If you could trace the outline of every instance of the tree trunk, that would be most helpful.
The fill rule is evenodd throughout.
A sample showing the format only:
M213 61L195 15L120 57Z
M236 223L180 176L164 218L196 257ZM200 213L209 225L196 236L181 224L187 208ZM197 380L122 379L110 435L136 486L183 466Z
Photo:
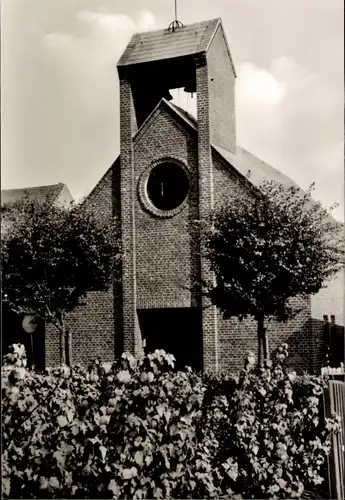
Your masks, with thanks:
M269 350L267 334L267 328L264 328L263 331L263 342L264 360L264 365L270 359L269 354Z
M264 318L262 317L257 320L257 324L258 348L258 367L262 367L263 365L264 344Z
M71 366L72 364L72 336L70 331L68 327L66 330L67 341L66 344L66 362L67 366Z
M64 365L66 363L65 348L65 333L61 328L60 333L60 365Z
M31 349L30 357L30 361L29 366L31 370L33 370L35 369L34 362L34 348L33 337L33 333L30 333L30 351Z
M264 320L264 316L262 316L257 319L258 326L257 330L258 340L258 367L260 367L264 366L269 359L269 349L268 345L267 332L266 334L267 329L265 326Z
M66 332L64 319L65 318L61 317L60 324L60 365L62 365L66 364L66 353L65 344Z

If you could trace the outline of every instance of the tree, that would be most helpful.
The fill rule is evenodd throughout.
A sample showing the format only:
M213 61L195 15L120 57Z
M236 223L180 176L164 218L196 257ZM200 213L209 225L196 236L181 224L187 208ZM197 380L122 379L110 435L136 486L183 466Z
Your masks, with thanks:
M72 205L67 208L53 205L47 201L41 202L27 198L7 205L2 210L1 258L2 262L2 300L14 311L29 314L33 314L56 327L60 335L60 361L63 365L66 361L65 346L65 336L68 331L66 321L69 312L76 308L88 292L107 290L113 280L118 278L120 255L119 241L115 224L102 223L102 213L97 217L82 205Z
M294 305L292 299L296 297L304 298L319 291L323 284L342 268L343 263L342 224L336 222L320 204L312 200L313 184L305 194L298 187L289 187L270 181L264 181L253 199L238 197L211 215L210 224L204 234L205 255L215 276L215 284L206 283L206 293L214 304L222 311L224 318L237 317L241 320L248 316L253 316L257 323L258 343L258 362L262 365L262 353L265 361L269 358L265 321L273 319L285 321L295 316L301 309Z

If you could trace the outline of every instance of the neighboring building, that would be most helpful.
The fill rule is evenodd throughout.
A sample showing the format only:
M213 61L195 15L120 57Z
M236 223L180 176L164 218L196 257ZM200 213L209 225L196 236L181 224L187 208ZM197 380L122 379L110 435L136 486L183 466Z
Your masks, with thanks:
M58 184L42 186L30 187L15 189L1 190L1 206L26 198L30 200L44 201L46 200L51 202L51 203L67 205L71 203L73 199L66 185L62 183L58 183Z
M45 325L38 321L36 330L32 335L26 332L23 328L22 322L25 315L16 313L8 309L5 303L1 303L1 326L2 352L6 353L8 346L14 343L21 343L25 345L29 365L33 364L40 369L45 366ZM46 201L56 205L60 204L67 206L74 200L65 184L60 183L54 185L31 187L20 189L1 190L1 206L21 200L25 198L42 202ZM2 216L1 223L1 232L10 231L10 227L6 224L6 220Z
M98 356L105 361L112 361L125 350L138 354L160 348L172 353L184 364L206 369L236 370L243 366L243 358L248 350L257 351L256 323L252 321L224 320L215 307L208 307L193 286L194 280L211 278L207 264L200 256L199 234L195 221L203 217L212 209L240 194L249 198L254 195L256 187L263 178L277 180L286 185L294 184L291 179L238 146L236 140L235 85L236 74L220 18L177 28L133 35L118 64L120 87L120 155L83 202L111 220L115 215L121 223L122 246L126 256L122 268L122 285L116 284L107 292L93 292L88 295L86 303L71 314L69 320L72 337L72 363L86 363ZM304 309L294 320L284 324L270 323L268 332L271 352L283 341L290 345L291 363L300 370L319 371L322 356L321 330L312 320L311 298L303 302ZM169 89L180 88L197 95L197 120L169 101ZM46 365L59 363L59 344L55 329L46 325ZM333 314L332 310L322 310L321 304L318 314Z

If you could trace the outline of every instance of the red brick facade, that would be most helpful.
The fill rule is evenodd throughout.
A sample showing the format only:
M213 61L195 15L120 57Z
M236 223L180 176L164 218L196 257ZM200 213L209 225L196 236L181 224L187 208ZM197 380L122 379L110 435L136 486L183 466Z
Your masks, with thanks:
M123 349L139 355L145 346L146 334L141 312L163 311L176 312L176 317L184 317L182 311L196 311L200 319L200 346L188 342L188 326L177 322L177 330L185 328L179 347L195 351L201 347L203 369L236 370L243 366L243 356L250 350L257 351L256 323L252 321L224 320L215 308L206 303L192 288L193 282L199 279L213 280L206 263L201 257L200 239L195 221L205 218L213 207L241 193L245 196L252 197L252 188L249 181L242 176L218 153L212 148L212 143L236 154L235 99L235 72L221 24L218 24L207 49L184 62L184 68L188 66L189 76L194 70L197 95L198 127L193 127L163 99L138 130L136 117L144 112L139 98L134 100L132 85L136 75L136 65L128 72L125 67L119 68L120 88L120 160L116 161L85 201L104 218L116 217L121 225L122 244L125 255L122 272L122 286L111 287L107 293L92 293L87 297L86 304L72 314L69 321L72 338L72 361L85 363L98 356L105 360L111 360L120 355ZM271 353L283 341L290 345L291 363L296 369L312 371L318 370L322 358L319 336L315 334L311 319L311 301L307 300L299 316L289 323L267 325ZM151 168L164 160L175 162L186 172L189 182L189 191L185 202L173 213L165 215L148 206L146 198L146 181ZM48 326L46 332L46 364L50 365L58 362L58 335ZM156 340L158 348L164 347L164 337L170 330L163 318Z

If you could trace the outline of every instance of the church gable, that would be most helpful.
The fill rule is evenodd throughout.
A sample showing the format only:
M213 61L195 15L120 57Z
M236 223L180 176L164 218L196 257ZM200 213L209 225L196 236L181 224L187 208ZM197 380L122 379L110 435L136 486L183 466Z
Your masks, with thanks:
M196 131L191 128L182 117L173 112L172 106L163 99L144 123L137 133L134 138L135 170L136 174L140 174L144 167L144 163L147 167L152 161L156 161L165 156L171 156L187 164L191 154L191 148L194 149L194 156L197 150L196 137Z
M136 231L136 241L137 293L138 309L180 307L190 307L193 299L190 290L192 281L197 275L198 270L197 255L197 239L192 222L198 218L198 208L197 145L195 133L169 109L169 105L163 101L143 125L134 139L134 165L136 193L135 209ZM186 193L180 193L182 197L177 200L177 207L166 210L149 198L148 191L151 173L157 167L164 169L166 164L171 166L181 178L182 184L186 178L188 182Z
M135 162L135 170L139 178L144 169L149 169L151 164L158 161L164 156L176 158L187 164L193 156L194 173L197 186L197 120L184 110L162 98L160 103L141 127L134 138L134 150L140 160ZM222 205L241 193L246 196L252 196L254 189L252 182L240 171L233 165L235 162L230 163L225 154L225 150L219 147L212 146L212 161L213 195L215 206ZM236 156L226 151L231 159Z

